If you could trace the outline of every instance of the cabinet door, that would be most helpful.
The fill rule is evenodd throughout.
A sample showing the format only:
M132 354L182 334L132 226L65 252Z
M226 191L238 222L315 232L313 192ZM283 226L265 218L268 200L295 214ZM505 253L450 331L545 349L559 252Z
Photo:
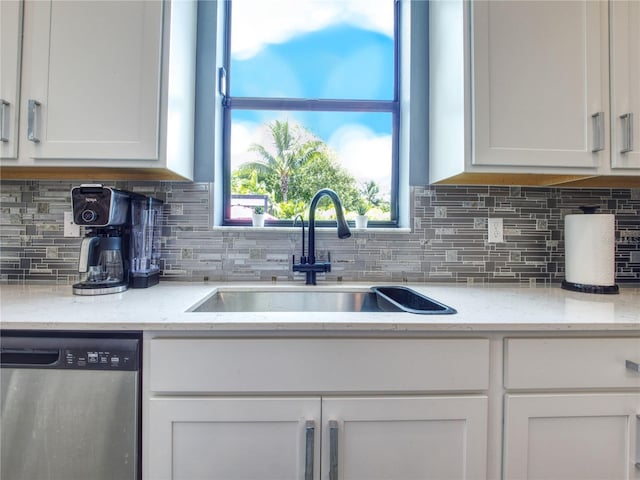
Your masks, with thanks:
M319 478L319 437L320 399L314 398L165 398L150 399L147 423L146 452L143 469L145 478L149 480L171 479L176 480L295 480Z
M487 398L482 396L465 397L430 397L324 398L322 402L323 422L322 479L339 480L384 480L434 479L445 480L486 479L487 409Z
M20 69L20 62L22 31L22 22L23 0L1 0L0 5L0 158L17 158L18 148L18 134Z
M637 478L634 465L637 460L637 415L640 414L640 395L628 394L507 395L505 405L504 462L504 477L511 480L532 479L596 480L623 480Z
M640 83L640 2L617 0L610 2L611 68L612 110L611 114L612 130L612 168L640 168L640 91L638 87Z
M83 1L51 0L26 2L24 16L24 46L21 112L22 122L20 156L26 159L145 159L154 160L158 158L159 91L162 27L162 1Z
M497 165L523 167L596 167L608 164L608 75L607 3L588 1L504 1L472 2L474 105L473 122L474 152L473 165Z

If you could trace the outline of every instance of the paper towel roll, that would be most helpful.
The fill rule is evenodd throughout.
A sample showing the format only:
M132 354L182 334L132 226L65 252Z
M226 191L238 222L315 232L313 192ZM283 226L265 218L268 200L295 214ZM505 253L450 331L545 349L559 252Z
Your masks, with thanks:
M607 287L615 285L615 216L610 214L578 214L565 216L565 281L570 283L590 286Z

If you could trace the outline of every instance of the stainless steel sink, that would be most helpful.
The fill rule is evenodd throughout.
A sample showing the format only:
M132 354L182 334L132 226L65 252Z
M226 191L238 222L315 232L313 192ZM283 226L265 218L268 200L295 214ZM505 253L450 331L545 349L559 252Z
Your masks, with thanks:
M368 312L379 311L376 294L370 291L338 291L300 290L292 291L291 290L253 290L249 291L223 290L218 291L190 310L194 312L347 312Z
M334 290L316 289L307 287L295 290L268 288L256 290L223 288L199 302L187 311L192 312L405 312L423 314L444 314L457 313L454 309L433 300L405 287L388 286L353 290Z

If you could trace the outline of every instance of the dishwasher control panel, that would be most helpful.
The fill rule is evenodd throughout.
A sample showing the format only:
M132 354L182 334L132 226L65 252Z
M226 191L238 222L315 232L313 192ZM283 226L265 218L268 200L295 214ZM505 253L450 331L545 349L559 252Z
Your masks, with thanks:
M0 365L4 368L70 369L85 370L121 370L134 371L140 369L140 338L113 338L94 335L84 337L38 336L28 337L3 333L0 348Z
M66 348L63 353L63 360L65 367L72 368L83 368L95 370L135 370L137 366L136 352L132 352L128 350L110 349L111 350L89 349L82 349L76 348L72 349Z

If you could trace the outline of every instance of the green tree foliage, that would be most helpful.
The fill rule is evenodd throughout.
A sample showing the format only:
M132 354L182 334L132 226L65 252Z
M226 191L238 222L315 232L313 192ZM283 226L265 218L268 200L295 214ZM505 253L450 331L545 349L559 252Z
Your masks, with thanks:
M346 210L355 210L361 196L354 178L347 170L341 167L335 159L333 153L327 145L302 127L297 125L290 125L288 121L276 121L267 125L273 141L271 145L253 144L249 150L258 154L259 158L254 161L244 163L232 173L232 192L240 194L268 194L273 205L272 213L282 219L290 219L303 212L309 205L314 194L321 188L331 188L338 193ZM330 206L328 199L323 199L319 207Z
M270 193L267 188L266 182L259 180L258 172L255 169L242 166L242 167L235 171L231 178L232 186L232 191L236 194L260 194L262 195Z
M359 194L356 181L348 171L340 166L332 157L327 148L323 154L316 157L300 166L292 180L297 198L309 204L317 191L323 188L331 188L339 195L345 209L350 210L354 209L358 202ZM327 205L331 203L329 199L326 199Z

